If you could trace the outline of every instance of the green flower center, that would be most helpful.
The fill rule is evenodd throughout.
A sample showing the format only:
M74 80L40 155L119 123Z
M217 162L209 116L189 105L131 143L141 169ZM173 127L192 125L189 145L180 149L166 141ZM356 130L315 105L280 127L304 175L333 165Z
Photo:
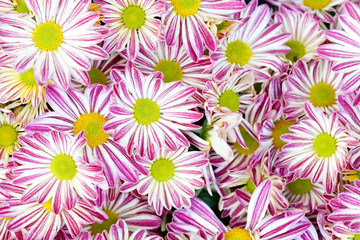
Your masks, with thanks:
M112 225L116 224L119 218L119 215L116 213L110 210L106 209L102 210L107 214L108 218L109 219L101 223L93 222L95 223L91 224L90 231L93 237L94 236L97 234L101 234L104 231L110 232L109 231Z
M242 127L240 127L240 132L248 148L248 149L243 148L237 141L234 145L234 148L241 154L247 155L251 155L258 149L259 145L259 144L246 130Z
M309 179L301 179L299 178L293 182L288 183L286 186L291 193L297 195L305 194L309 193L312 189L314 185L313 185Z
M290 52L286 54L286 58L293 62L295 62L302 58L305 54L306 53L305 48L305 46L301 43L297 41L289 41L284 44L292 49L291 50Z
M227 58L227 61L231 63L232 64L243 65L247 64L251 57L253 57L252 53L248 45L241 41L237 40L232 42L227 46L225 53L225 54Z
M100 70L96 68L92 67L90 71L88 71L89 76L90 78L90 82L91 84L98 83L104 85L106 85L107 81L106 75Z
M144 25L146 20L146 14L144 10L139 6L129 6L123 11L122 15L122 19L124 23L125 27L132 29L138 29Z
M331 2L331 0L304 0L303 3L306 6L312 9L319 9L319 10L324 8L330 4Z
M251 193L251 194L255 191L256 187L251 178L250 176L248 179L245 187L247 191Z
M56 156L55 156L51 164L51 170L55 177L56 177L61 180L71 180L76 175L77 171L77 167L74 160L71 155L64 154L60 154Z
M286 143L287 142L282 141L280 137L284 134L289 133L290 133L289 128L291 126L294 124L295 120L291 121L287 121L282 120L275 122L275 126L273 129L272 135L273 139L273 143L276 149L281 150L282 148Z
M326 83L322 82L319 82L312 87L310 91L310 102L316 107L324 107L331 106L336 103L334 102L336 101L335 92L334 88L330 85Z
M0 147L5 147L14 145L18 138L18 134L17 130L13 127L9 125L1 125L0 128Z
M354 234L354 236L353 240L360 240L360 234Z
M148 99L138 99L135 104L134 107L134 117L137 122L142 125L146 125L146 126L152 123L157 121L160 117L160 109L156 102L152 101Z
M162 60L155 66L154 71L158 71L163 73L164 77L163 79L166 83L175 81L179 81L182 80L183 76L183 72L181 66L176 61L168 60Z
M201 0L171 0L171 4L173 7L173 11L177 13L179 15L183 17L187 17L193 15L195 15L198 11L200 7Z
M49 22L41 23L34 29L33 34L33 40L35 44L40 50L45 51L56 51L63 41L63 33L62 33L60 25L52 21Z
M313 144L313 148L316 153L321 157L329 157L333 155L336 151L337 148L336 139L327 133L320 133L315 139Z
M171 160L163 158L159 158L159 159L153 161L153 162L150 169L150 173L151 175L156 181L161 182L170 180L174 175L175 171L175 166Z
M242 228L233 228L224 234L224 240L252 240L252 238L248 230L246 230Z
M14 0L14 2L16 5L15 11L17 11L19 13L24 13L29 14L30 12L30 11L27 6L24 0Z
M21 79L26 85L31 87L32 86L37 86L37 83L34 76L33 70L31 67L31 69L25 72L20 74L20 77Z
M109 135L103 130L103 124L107 121L105 117L104 117L98 113L91 112L93 113L90 113L83 114L74 122L74 128L73 132L75 135L84 130L84 135L87 139L87 143L90 147L94 147L103 144L107 139Z
M232 90L226 90L220 95L219 99L219 103L221 107L225 107L229 109L233 112L238 112L239 107L240 105L239 96Z

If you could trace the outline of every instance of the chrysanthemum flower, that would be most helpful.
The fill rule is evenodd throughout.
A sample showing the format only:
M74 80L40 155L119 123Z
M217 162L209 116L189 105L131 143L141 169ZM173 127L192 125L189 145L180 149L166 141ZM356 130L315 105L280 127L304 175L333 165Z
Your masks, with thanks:
M321 59L307 64L305 60L300 60L295 66L292 73L289 76L287 83L287 89L284 95L285 105L283 113L287 115L286 120L292 120L304 115L304 103L311 103L314 107L318 107L328 114L335 112L338 108L338 96L343 93L342 88L344 84L345 80L344 74L338 73L332 71L333 63L327 60Z
M40 103L45 103L45 88L38 85L35 79L33 69L31 69L23 73L17 73L14 69L14 64L17 58L6 55L3 51L0 51L0 59L2 62L0 65L0 90L1 88L0 97L0 102L5 103L9 101L20 99L22 104L31 101L35 109Z
M266 80L270 78L268 71L270 69L276 72L281 72L283 64L278 56L287 54L291 48L283 45L285 43L290 39L291 34L287 33L280 33L281 29L281 23L278 23L268 26L272 12L267 5L260 5L252 14L249 19L246 18L229 37L221 40L217 49L209 55L213 63L212 68L213 77L217 80L222 81L229 77L232 72L242 68L249 69L254 69L254 73L258 80Z
M30 12L25 1L26 0L0 0L0 13L3 12L9 13L10 12L14 12L18 13L29 14Z
M11 219L12 218L8 218L0 217L0 239L5 240L23 239L24 239L24 236L21 231L15 233L8 230L7 227L8 224Z
M95 201L98 197L96 187L105 181L102 171L102 167L100 162L90 164L87 160L88 156L83 155L84 149L86 145L86 139L82 133L72 137L62 132L53 132L43 134L37 133L20 137L21 148L13 154L13 158L19 165L12 170L15 176L13 184L27 186L25 191L20 199L23 203L31 200L34 196L39 202L43 204L52 198L53 210L55 214L59 214L65 206L66 210L71 210L75 205L79 198Z
M198 198L192 198L192 207L188 209L176 210L173 214L173 221L167 225L168 232L183 233L197 233L200 229L203 235L211 239L223 238L228 239L256 240L275 239L293 239L304 233L312 224L308 221L303 221L304 212L288 211L280 215L272 216L265 216L266 210L269 203L271 190L270 189L270 180L265 180L255 191L250 201L248 214L245 227L240 227L229 229L218 219L210 208Z
M163 79L165 83L176 81L182 81L184 84L194 86L199 89L204 89L205 83L211 79L211 75L202 72L209 67L211 63L209 57L204 55L204 56L200 58L198 62L195 62L189 58L182 45L179 50L174 47L170 47L166 45L164 41L160 41L158 50L153 52L146 51L144 48L140 48L140 51L136 59L132 61L137 68L145 75L149 75L155 71L159 71L163 73L164 77ZM127 57L123 53L122 56Z
M157 43L159 40L163 22L158 18L161 18L165 10L165 3L163 0L155 1L147 1L143 0L139 1L135 0L120 1L112 0L98 0L94 1L102 5L100 10L104 16L103 20L109 29L109 33L105 37L104 49L110 53L127 49L127 54L130 59L135 59L139 51L139 46L141 45L148 51L154 51L158 48Z
M350 136L346 129L341 126L338 120L338 114L332 113L329 118L323 113L321 109L313 107L310 103L305 103L305 113L308 118L300 121L289 128L292 133L282 135L282 140L287 143L279 154L279 158L274 167L286 168L290 173L294 173L301 178L306 178L310 179L312 183L320 183L325 187L327 192L331 193L335 190L338 180L338 173L345 169L349 156L349 152L348 148L353 148L358 144L358 140Z
M132 157L128 155L124 149L114 142L111 134L107 133L103 130L103 125L112 118L109 111L110 103L110 98L113 90L101 85L93 85L86 88L84 94L71 88L66 92L53 85L49 85L46 89L46 97L50 106L55 111L43 114L30 123L26 128L26 132L46 132L52 129L66 132L74 136L84 130L84 135L87 139L87 151L89 151L102 161L104 174L110 187L115 187L120 179L135 182L137 182L138 178L136 172L141 171L145 174L146 172L144 168L136 163Z
M24 135L23 128L20 127L18 121L16 121L15 116L13 113L7 113L0 111L0 160L2 160L5 168L6 167L7 167L9 161L9 157L20 147L19 136Z
M107 32L107 28L95 24L99 18L98 14L88 10L92 1L86 0L66 0L62 1L42 0L26 1L28 7L34 14L34 19L20 17L14 14L6 16L7 23L2 22L0 25L0 42L1 46L6 53L17 58L15 62L14 68L16 72L23 73L33 68L35 78L38 84L42 86L52 79L56 84L64 89L69 87L71 76L76 76L76 80L86 85L86 76L91 67L90 63L90 59L106 59L109 55L100 47L97 44L103 40L102 35Z
M313 59L318 57L317 50L318 46L322 44L325 40L325 31L320 29L319 21L315 20L311 13L302 13L288 10L280 6L279 13L275 15L274 19L275 23L282 23L282 33L291 33L291 38L284 44L292 49L284 56L288 59L290 63L294 63L303 58L307 60Z
M180 148L174 151L170 151L166 149L161 149L154 160L150 160L147 158L142 158L138 160L140 162L148 169L149 173L148 175L139 175L139 183L124 183L121 187L121 189L129 191L135 188L141 195L148 195L148 199L149 205L153 206L157 214L161 215L165 207L168 211L173 207L178 209L182 207L190 207L191 205L190 199L195 196L195 190L204 187L204 182L202 178L203 173L202 172L203 168L207 166L208 160L203 152L197 151L192 151L188 152L186 148Z
M355 4L347 0L343 6L344 15L338 16L338 21L343 30L333 29L326 31L326 37L333 43L321 45L318 49L319 55L324 58L335 62L333 69L335 71L347 73L353 72L350 77L343 86L343 90L351 92L359 88L360 84L360 73L359 69L360 59L360 33L355 30L360 28L360 8Z
M210 31L203 21L207 21L208 18L226 19L233 19L228 16L244 9L246 5L241 1L227 0L220 0L216 1L208 0L197 0L193 1L181 0L166 0L166 11L164 15L166 23L165 30L165 37L166 43L170 46L179 45L183 43L186 52L193 61L197 62L204 52L204 45L211 51L216 51L217 43L215 36Z
M189 110L198 106L197 102L188 100L196 91L195 87L189 86L185 86L180 82L163 83L160 72L153 73L146 77L129 61L126 66L125 73L120 72L116 68L112 72L112 76L118 84L114 84L114 95L115 101L110 109L114 117L104 124L104 131L114 132L114 139L127 149L128 154L132 154L134 147L141 156L147 155L151 160L155 156L156 152L159 148L164 147L174 150L181 146L185 147L189 147L189 142L180 130L190 130L199 129L200 126L192 124L202 118L202 113Z

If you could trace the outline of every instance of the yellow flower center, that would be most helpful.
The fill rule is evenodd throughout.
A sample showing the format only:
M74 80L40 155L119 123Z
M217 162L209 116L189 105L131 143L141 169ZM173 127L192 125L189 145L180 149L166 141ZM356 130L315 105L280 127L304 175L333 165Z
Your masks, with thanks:
M299 178L293 182L287 184L286 186L291 193L297 195L305 194L309 193L312 189L314 185L313 185L309 179L301 179Z
M171 0L171 4L173 7L173 11L177 13L179 15L183 17L187 17L193 15L195 15L198 11L200 7L201 1L202 0Z
M220 95L219 99L219 103L221 107L225 107L229 109L233 112L238 112L239 106L240 106L239 95L232 90L226 90Z
M15 10L16 11L19 13L24 13L29 14L30 12L30 11L27 6L24 0L13 0L14 4L16 5Z
M44 205L43 203L43 207L46 208L44 209L51 213L52 211L52 198L50 198Z
M30 87L34 86L37 86L37 83L34 76L34 75L32 67L31 69L25 72L20 74L20 76L21 80L28 86Z
M144 25L146 20L146 14L144 10L139 6L129 6L123 11L122 15L122 19L124 23L125 27L132 29L138 29Z
M252 239L250 235L249 231L242 228L233 228L225 233L224 236L225 240L252 240Z
M317 9L319 10L324 8L330 4L331 2L331 0L304 0L303 3L306 6L312 9Z
M0 147L4 147L11 146L16 142L18 138L18 134L17 130L13 127L5 124L0 126Z
M84 130L84 135L87 139L87 143L90 147L94 147L102 144L106 141L109 136L110 135L103 131L103 125L107 120L106 118L98 113L91 112L91 113L82 114L75 122L74 124L74 128L73 132L75 135Z
M312 87L310 91L310 102L316 107L324 107L331 106L335 103L336 99L335 92L334 88L330 85L326 83L322 82L319 82Z
M88 71L89 76L90 78L90 82L91 84L98 83L104 85L106 85L107 79L106 80L106 75L100 70L96 68L92 67L90 71Z
M360 240L360 234L354 234L354 236L353 240Z
M291 50L290 52L286 54L286 58L293 62L295 62L302 58L305 54L306 53L305 48L305 46L301 43L297 41L289 41L284 44L292 49Z
M33 34L33 40L35 44L40 50L45 51L56 51L63 41L63 34L60 25L59 25L53 21L49 21L49 22L42 23L40 24L34 29Z
M330 157L335 153L337 148L336 139L332 136L327 133L320 133L315 139L313 145L313 150L321 157Z
M290 133L289 128L291 126L294 124L295 120L289 121L280 120L275 123L275 127L273 129L272 135L273 139L273 143L276 149L281 150L282 148L286 143L287 142L282 141L280 138L283 134Z
M251 193L251 194L255 191L256 187L251 178L250 176L248 179L245 187L247 191Z
M234 148L241 154L247 155L251 155L258 149L259 145L259 144L241 125L240 130L240 132L248 148L248 149L243 148L237 141L234 145Z
M225 54L227 58L227 61L231 63L232 64L243 65L247 64L251 57L253 57L252 53L248 45L241 41L237 40L232 42L227 46L225 53Z
M51 164L51 170L52 172L55 176L56 177L61 180L71 180L76 175L77 171L77 167L74 160L72 156L65 154L60 154L56 156L55 156Z
M162 72L164 76L163 80L167 83L169 82L178 81L182 80L183 76L183 72L181 66L176 61L168 60L162 60L155 66L154 71L158 71Z
M146 125L146 126L157 121L160 117L160 109L156 102L152 101L148 99L138 99L135 104L134 107L134 117L137 122L142 125Z
M112 225L116 224L119 218L119 215L116 213L110 210L106 209L102 210L107 214L108 218L109 219L101 223L93 222L95 223L91 224L90 231L93 237L94 236L97 234L101 234L104 231L110 232L109 231Z
M175 166L171 160L163 158L159 158L159 159L153 161L153 162L150 169L150 173L151 175L156 181L161 182L170 180L174 175L175 171Z

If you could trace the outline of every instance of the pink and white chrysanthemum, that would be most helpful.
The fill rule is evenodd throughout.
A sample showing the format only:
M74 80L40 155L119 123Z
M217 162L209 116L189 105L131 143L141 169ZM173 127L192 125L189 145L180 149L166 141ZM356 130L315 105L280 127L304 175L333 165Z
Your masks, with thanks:
M0 160L4 162L3 163L4 167L7 167L9 160L10 156L16 151L20 148L19 136L25 135L24 134L23 128L19 126L21 119L17 120L12 112L4 112L0 110Z
M79 200L72 210L63 209L59 214L55 214L52 210L51 206L52 206L51 199L44 204L40 204L34 199L28 203L22 203L19 201L15 201L3 204L0 205L0 217L10 218L12 219L8 222L7 229L12 232L18 232L27 228L25 239L37 239L52 240L63 226L66 226L69 231L72 238L78 236L81 232L82 224L89 224L95 221L96 217L98 219L106 220L106 215L98 208L83 200Z
M332 193L336 188L338 181L338 173L342 171L346 168L348 159L350 154L348 148L356 147L359 141L355 138L350 136L347 130L341 126L336 113L332 113L328 118L320 108L314 108L310 103L305 103L305 112L307 119L302 120L288 128L293 133L284 134L281 139L287 143L279 154L279 160L276 162L275 167L285 168L289 173L293 173L300 178L306 178L310 179L312 183L321 183L326 189L327 193Z
M267 5L261 5L255 9L255 10L250 17L244 19L230 36L221 40L217 49L209 54L213 64L211 69L214 77L217 80L222 81L229 77L231 73L240 69L253 69L257 81L262 81L270 79L269 69L270 69L276 72L282 72L283 64L278 55L286 55L290 50L290 48L284 45L291 37L291 34L287 33L281 33L282 23L276 23L268 26L271 17L272 11Z
M114 134L114 139L127 149L128 154L133 154L134 147L141 156L146 156L153 160L157 150L163 147L175 150L180 146L187 147L191 144L181 131L186 130L193 130L201 128L193 123L202 118L202 113L191 110L199 105L196 101L189 101L189 99L195 92L197 88L190 86L185 86L179 81L168 83L164 83L162 79L162 74L158 72L153 73L145 77L131 62L127 62L124 74L115 68L112 72L112 76L117 83L114 86L114 102L110 108L110 110L114 117L107 122L104 126L104 130Z
M17 58L14 65L15 72L23 73L33 68L36 81L39 85L44 86L48 81L53 80L55 84L64 89L69 87L71 76L85 85L88 85L88 80L87 71L91 69L90 59L105 59L109 56L102 48L97 45L103 40L103 34L108 31L105 27L98 25L94 25L97 21L99 17L98 13L89 10L91 2L90 0L66 0L62 1L42 0L27 0L26 3L29 8L34 14L34 19L30 18L23 18L14 14L6 16L6 23L2 22L0 25L0 44L3 50L8 54Z
M338 96L343 93L342 88L344 84L345 80L344 74L332 71L333 63L327 60L322 59L307 64L305 60L300 60L295 66L286 83L287 85L287 89L284 95L285 106L283 112L287 115L286 120L292 120L304 115L304 103L311 103L314 107L318 107L328 114L330 114L338 109Z
M13 12L23 14L29 14L30 12L30 11L27 6L25 0L0 0L0 13L9 13Z
M360 84L360 73L359 69L360 61L360 33L356 30L360 28L360 9L356 4L349 1L346 1L343 8L344 14L338 17L338 22L342 29L331 29L326 32L326 36L332 43L322 45L318 49L319 55L324 58L335 62L332 69L337 72L350 73L350 77L343 86L343 90L351 92L359 88Z
M294 11L288 10L286 8L280 7L279 12L275 15L274 19L275 23L282 23L282 33L291 33L291 38L284 44L291 48L290 52L285 55L285 57L289 62L291 64L296 62L301 59L305 59L307 61L319 57L317 53L317 48L326 40L325 35L325 31L320 29L319 21L314 19L311 13L302 13Z
M165 1L161 0L157 1L151 0L128 0L124 1L110 0L95 0L95 3L101 4L101 12L104 16L103 20L109 29L109 33L105 36L104 49L110 54L116 51L121 51L127 48L127 54L130 59L136 59L141 44L147 51L154 51L157 49L163 22L158 18L161 18L165 10Z
M46 103L45 94L45 88L38 85L35 79L33 69L31 69L23 73L17 73L14 69L14 64L17 58L10 56L6 55L3 51L0 51L0 61L2 62L0 65L0 87L1 91L0 96L0 102L5 103L19 99L23 104L31 101L35 109L40 103Z
M176 210L173 214L172 222L167 225L168 232L195 234L199 232L208 239L239 239L246 240L285 239L293 239L301 235L311 227L311 222L303 220L304 213L295 211L287 211L281 214L274 216L264 216L270 200L271 186L270 180L265 180L258 186L250 200L248 213L243 226L229 229L218 219L210 208L198 198L192 198L192 206L188 209Z
M233 20L228 16L243 10L246 5L242 1L228 0L220 0L216 1L210 0L197 0L193 1L175 0L166 0L166 11L164 15L166 23L165 30L165 38L167 45L172 46L177 45L177 49L182 43L186 52L193 61L197 62L203 54L204 50L204 46L211 51L215 51L217 47L217 40L205 24L205 21L211 18Z
M211 114L210 112L230 111L235 112L245 113L248 106L253 102L254 98L254 92L253 85L254 81L252 71L250 70L241 70L234 74L228 79L224 82L218 83L215 81L208 81L205 86L205 89L203 90L203 94L206 100L207 108L204 109L207 111L211 111L206 114Z
M21 231L15 233L8 230L7 227L7 226L9 222L11 220L3 217L0 217L0 239L5 240L23 239L24 239L24 236Z
M150 160L147 158L139 158L138 161L146 167L149 172L149 175L139 175L139 183L124 183L121 187L122 190L130 191L135 189L142 195L147 195L148 199L149 205L153 206L157 214L161 215L165 209L170 210L172 206L178 209L182 207L191 207L190 199L195 196L195 190L203 187L204 185L202 170L207 166L208 160L203 152L199 151L192 151L188 152L186 148L179 148L178 150L172 151L165 149L160 149L154 160Z
M102 160L104 175L110 187L115 187L118 183L119 178L123 180L134 182L138 182L137 171L146 173L145 169L135 162L134 158L126 153L126 151L113 140L113 136L103 130L103 125L112 118L109 111L112 89L104 86L95 84L86 88L84 94L70 87L66 92L53 85L48 85L46 89L46 97L50 106L55 111L43 114L26 126L26 132L47 132L51 130L62 131L74 136L84 130L84 135L87 139L87 150L90 155L94 155L97 159Z
M96 222L89 225L84 225L83 230L85 232L89 232L96 239L108 239L110 231L112 225L117 225L119 220L125 221L130 232L134 232L141 229L146 230L155 230L161 226L161 218L157 216L152 208L148 204L147 200L142 200L130 194L121 192L118 187L116 188L112 188L106 191L101 191L104 193L98 197L101 198L105 198L103 203L101 207L106 214L108 219L106 221L96 220Z
M204 55L196 62L189 58L185 51L184 47L182 45L177 51L176 47L168 47L165 42L161 41L157 50L153 52L147 52L145 48L140 48L140 51L136 59L132 61L137 68L145 75L149 75L155 71L159 71L163 73L164 77L163 79L165 83L176 81L182 81L185 85L190 85L202 90L207 82L211 79L211 75L202 72L209 67L211 63L209 57ZM127 57L123 54L120 54L124 57Z
M78 239L79 240L132 240L162 240L163 238L157 235L151 234L145 230L141 229L137 230L133 232L130 230L125 220L119 219L117 223L111 226L109 233L107 236L96 236L94 239L89 232L83 232Z
M43 204L53 198L52 207L55 214L59 214L63 208L70 210L75 206L79 198L95 201L98 196L96 187L102 184L105 180L102 171L102 166L100 162L91 163L86 159L90 156L84 156L84 149L86 146L86 139L81 132L73 137L62 132L52 131L48 133L39 133L29 134L20 138L21 148L12 155L14 160L18 165L13 170L15 177L13 181L14 185L27 186L20 199L23 202L31 201L32 198L36 198L39 203Z

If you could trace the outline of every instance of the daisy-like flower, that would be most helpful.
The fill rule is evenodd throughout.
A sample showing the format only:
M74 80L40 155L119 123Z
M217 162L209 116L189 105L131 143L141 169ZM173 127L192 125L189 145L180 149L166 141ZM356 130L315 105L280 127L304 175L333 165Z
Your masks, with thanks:
M268 26L272 12L267 5L260 5L252 14L250 18L246 18L229 37L221 40L217 49L209 55L213 63L211 70L212 70L213 76L216 80L222 81L228 78L232 72L242 68L249 69L253 69L256 77L258 81L270 79L268 71L270 69L276 72L282 72L283 63L278 56L287 54L291 48L283 45L291 38L291 33L280 33L281 29L281 23L276 23L272 25Z
M182 0L167 0L166 3L165 21L167 22L165 28L165 37L166 43L170 46L179 45L183 43L186 52L193 61L197 62L204 52L204 45L211 51L215 51L217 46L217 42L215 37L207 27L204 22L211 18L224 19L233 19L227 16L231 15L243 10L246 5L242 1L226 0L220 0L216 1L208 0L196 0L192 1Z
M189 110L198 106L197 102L188 100L195 92L197 88L190 86L185 86L179 81L168 83L164 83L161 78L162 74L158 72L153 73L146 77L130 62L128 62L125 69L125 74L116 69L112 70L112 76L117 83L114 86L114 95L115 101L110 109L114 117L104 124L104 130L114 134L115 141L119 141L120 145L125 146L129 154L132 154L134 147L141 156L147 155L151 160L155 155L157 150L162 147L168 148L175 151L179 146L188 147L190 143L180 130L199 130L200 126L192 124L202 118L202 113Z
M11 219L2 217L0 217L0 239L5 240L23 239L24 239L24 236L22 232L20 231L15 233L8 230L7 227L8 224Z
M343 30L333 29L326 31L326 37L333 43L321 45L318 49L319 55L324 58L335 62L332 70L339 72L349 73L353 72L350 77L343 86L343 90L350 92L359 88L360 84L360 73L359 69L360 59L360 33L355 30L360 28L360 8L356 4L349 1L346 1L343 7L344 14L338 17L338 22L342 29Z
M25 1L26 0L0 0L0 13L4 12L8 13L10 12L14 12L26 14L29 14L30 12Z
M87 139L87 151L98 159L102 161L104 174L107 181L110 187L115 187L119 179L136 182L138 179L136 171L147 173L143 167L136 163L133 157L129 156L123 148L113 141L112 135L103 131L103 125L112 118L109 111L112 89L108 88L104 86L95 84L86 88L84 94L70 87L68 91L64 91L53 85L48 85L46 89L46 97L50 106L55 111L43 114L26 126L26 132L47 132L51 130L63 131L71 135L76 135L84 130L84 135Z
M284 95L285 105L283 113L287 115L286 120L292 120L304 115L304 103L311 103L314 107L318 107L328 114L335 112L338 108L338 96L343 93L342 88L345 81L345 76L343 74L332 71L333 63L327 60L321 59L307 64L305 60L300 60L295 66L292 73L289 76L287 83L287 89Z
M202 72L209 67L211 63L209 57L204 55L196 62L189 58L182 45L177 51L176 47L168 47L165 42L161 41L157 50L153 52L146 51L144 48L140 48L140 51L136 59L132 61L137 68L145 75L149 75L155 71L159 71L163 73L164 77L163 79L165 83L176 81L182 81L184 84L194 86L199 89L204 89L205 83L211 79L211 75ZM127 55L122 54L123 58Z
M117 51L121 51L127 48L127 54L130 59L135 59L139 51L140 44L148 51L155 51L158 47L157 43L159 40L163 22L157 18L161 18L165 10L165 2L162 0L157 1L135 0L118 1L114 0L97 0L94 2L102 5L100 10L104 16L103 20L109 28L109 32L105 37L104 49L110 53Z
M323 185L315 183L315 184L311 183L310 179L305 179L298 178L294 179L288 179L290 180L287 184L283 194L289 201L289 205L294 208L300 209L308 213L312 213L316 210L317 206L324 204L331 200L332 196L326 193L326 191Z
M9 101L20 99L22 104L31 101L35 109L40 103L45 103L45 88L38 85L35 79L33 69L31 69L23 73L17 73L14 69L15 57L8 56L2 51L0 51L0 59L3 61L0 65L0 89L2 89L0 96L0 102L5 103Z
M314 108L310 103L305 103L305 112L307 119L302 120L290 127L289 129L292 133L282 135L282 140L287 143L279 154L279 159L274 166L287 169L289 173L293 173L302 178L306 178L310 179L312 183L321 183L326 189L327 193L332 193L335 189L338 182L338 173L345 169L349 156L349 152L348 148L353 148L358 144L358 140L350 136L347 130L340 125L337 113L332 113L328 118L320 108Z
M176 210L173 214L172 222L167 225L168 232L195 234L201 231L202 235L207 237L207 239L224 239L228 240L237 239L247 240L284 239L293 239L301 235L311 227L311 222L303 220L304 213L295 211L287 211L282 214L274 216L265 216L266 210L270 200L270 196L271 192L270 187L271 185L270 180L265 180L255 191L250 201L248 213L245 222L246 226L229 229L220 221L209 207L198 198L192 198L192 207L188 209Z
M291 38L284 44L292 49L291 51L284 56L288 59L290 63L294 63L303 58L307 60L312 59L318 57L317 50L318 46L322 44L325 40L325 32L320 29L319 21L315 20L311 13L302 13L294 11L288 10L286 8L280 7L279 12L275 15L274 20L277 23L282 23L282 32L287 33L291 33Z
M15 120L15 116L12 112L8 113L0 111L0 158L2 162L3 160L4 167L7 167L9 161L9 157L20 147L19 136L24 135L24 133L23 128L19 126L19 122Z
M72 137L62 132L51 131L50 133L37 133L20 137L21 148L13 154L13 159L20 165L14 168L13 172L15 176L13 183L17 185L27 185L26 189L20 199L23 203L35 198L39 201L38 202L43 204L53 198L52 206L55 214L59 214L65 206L66 210L71 210L76 204L79 198L95 201L98 197L96 187L105 181L102 171L102 167L100 162L90 164L87 160L88 156L83 155L84 149L86 145L86 139L82 133Z
M208 160L203 152L197 151L192 151L188 152L186 148L180 148L174 151L170 151L166 149L161 149L154 160L150 160L147 158L142 158L138 160L140 162L148 169L149 173L148 175L140 175L138 183L124 183L121 187L121 189L128 191L135 189L142 195L148 195L148 199L149 205L153 206L157 214L161 215L165 209L170 210L172 206L178 209L182 207L190 207L191 205L190 199L195 196L195 190L203 187L204 185L202 170L207 166Z
M32 0L26 2L28 7L34 14L34 19L30 18L23 18L14 14L6 16L7 23L1 22L0 27L0 42L1 46L6 53L17 58L15 62L14 68L16 72L23 73L33 68L35 78L38 84L42 86L52 79L56 84L64 89L69 87L71 76L75 76L76 80L86 85L88 80L87 71L91 69L90 59L106 59L109 55L100 47L97 44L103 40L103 34L108 31L105 27L98 25L94 25L100 16L95 12L89 11L91 1L87 0L67 0L63 1L41 0Z

